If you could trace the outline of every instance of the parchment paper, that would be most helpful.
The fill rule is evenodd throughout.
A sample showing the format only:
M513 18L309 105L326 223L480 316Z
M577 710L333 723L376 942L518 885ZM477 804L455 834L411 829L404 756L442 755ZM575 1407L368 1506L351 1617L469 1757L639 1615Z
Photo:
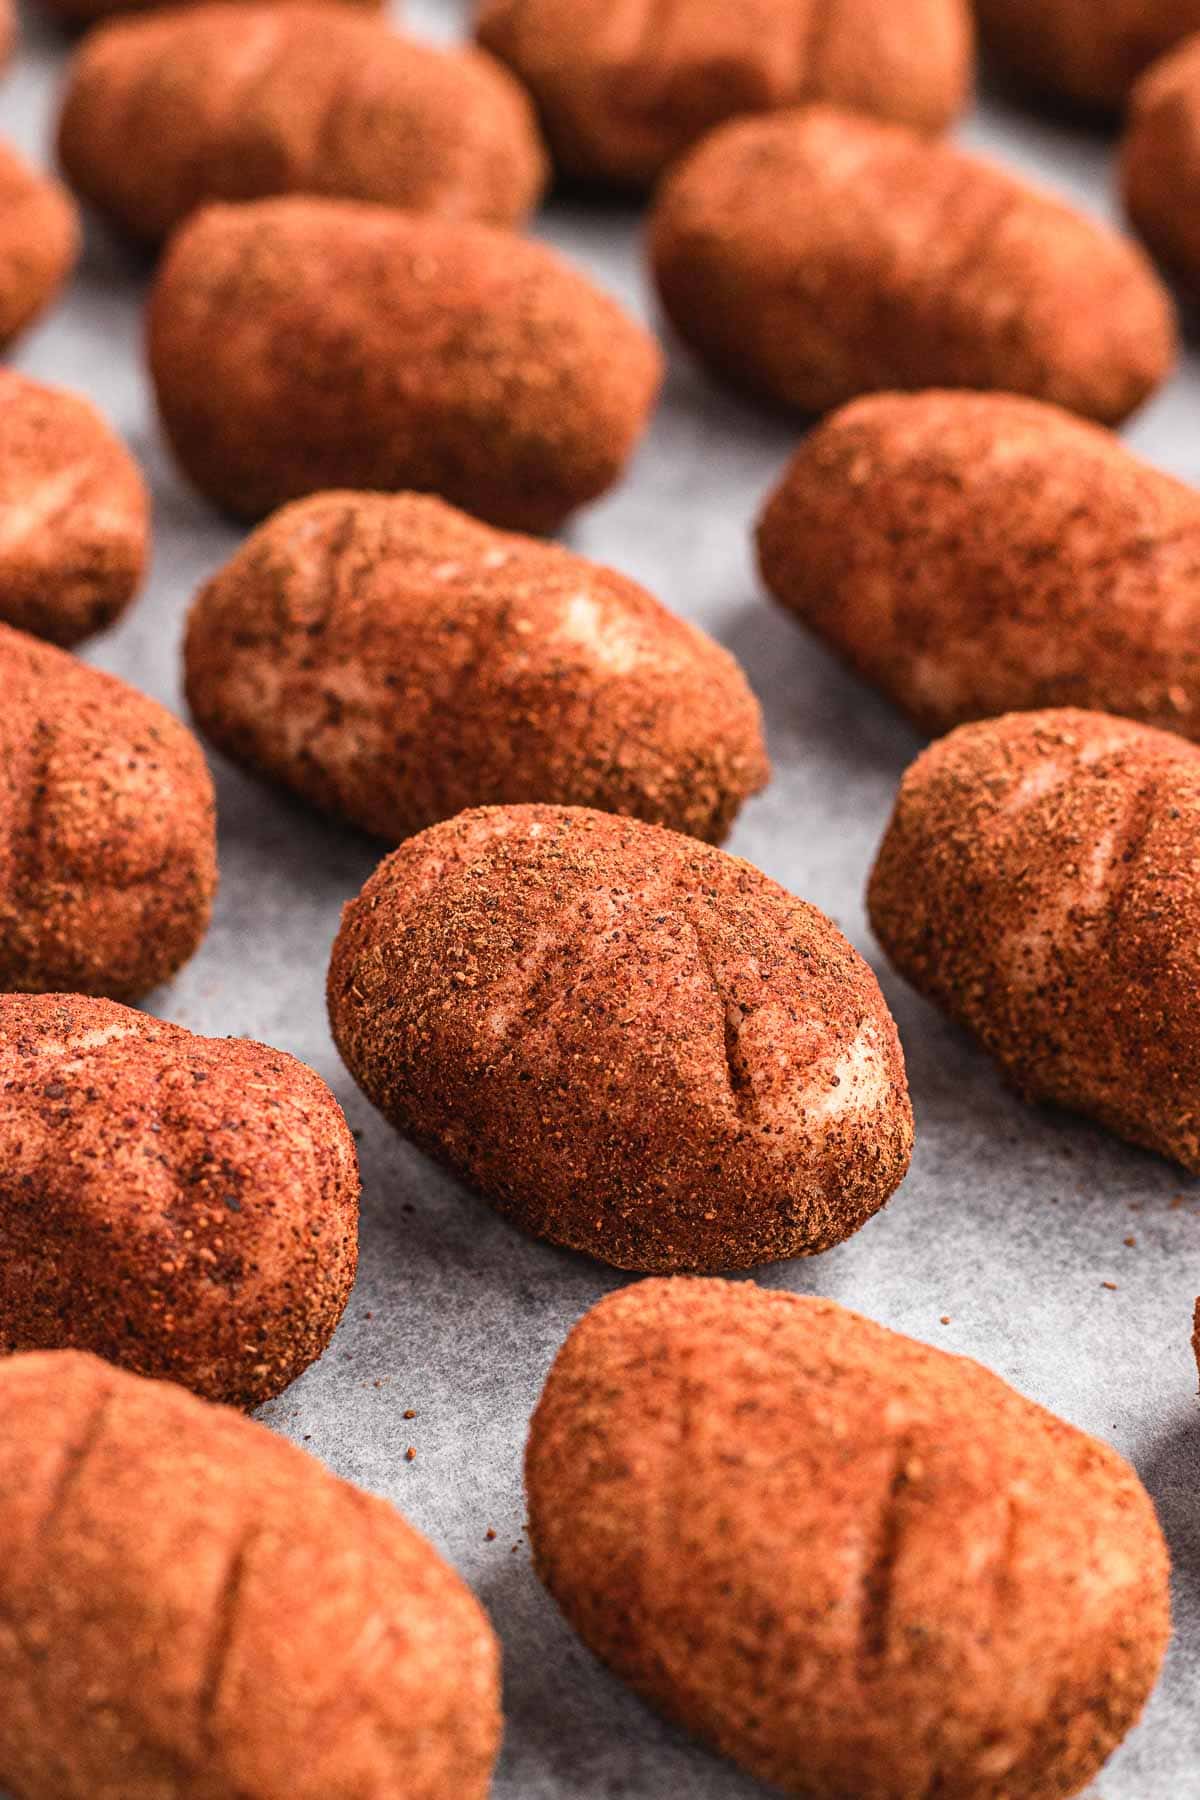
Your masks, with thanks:
M705 626L740 657L765 707L775 780L743 815L729 846L829 912L876 967L903 1034L919 1132L911 1175L884 1213L835 1253L760 1271L763 1284L831 1296L899 1330L981 1359L1022 1390L1130 1455L1156 1498L1175 1558L1176 1641L1148 1715L1093 1788L1105 1800L1199 1800L1200 1784L1200 1401L1188 1334L1200 1280L1200 1184L1082 1123L1029 1108L1007 1093L984 1057L887 971L865 927L861 891L899 776L920 742L883 700L849 678L757 589L749 526L799 433L719 391L674 348L667 396L626 484L575 524L569 542L641 579L668 605ZM522 1236L394 1136L359 1095L335 1054L325 1022L322 980L340 909L378 861L377 845L325 822L217 759L222 885L212 930L195 960L150 1008L206 1035L245 1034L295 1052L331 1083L359 1136L364 1181L361 1274L345 1321L326 1357L262 1415L345 1476L391 1498L453 1560L487 1605L505 1646L507 1729L495 1800L749 1800L764 1790L660 1722L592 1659L563 1623L529 1567L520 1472L526 1422L552 1356L571 1324L621 1276ZM90 394L123 433L146 468L154 493L155 550L150 584L121 626L88 648L87 658L178 709L180 628L193 589L232 552L241 537L175 474L158 434L141 355L140 305L149 268L96 231L69 297L16 351L18 367ZM1073 125L1048 123L993 95L961 133L1104 214L1115 214L1110 142ZM643 315L652 318L634 208L552 206L537 227ZM30 12L19 55L0 91L0 130L46 161L66 41ZM1182 477L1200 481L1200 363L1194 355L1127 434L1138 451ZM408 0L409 23L442 38L466 29L467 0Z

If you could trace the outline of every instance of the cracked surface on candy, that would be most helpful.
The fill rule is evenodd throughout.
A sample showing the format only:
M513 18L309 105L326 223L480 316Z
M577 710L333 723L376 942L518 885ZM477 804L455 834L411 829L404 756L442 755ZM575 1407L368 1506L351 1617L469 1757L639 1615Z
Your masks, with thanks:
M87 401L67 391L41 385L14 371L0 370L0 613L6 623L66 647L111 624L131 600L141 580L146 558L149 504L145 485L136 463L108 425Z
M1133 1471L1116 1453L1023 1398L985 1368L887 1331L833 1303L717 1281L650 1280L603 1299L570 1334L551 1371L532 1423L526 1460L531 1538L539 1574L585 1642L645 1698L776 1788L815 1800L1061 1800L1085 1787L1138 1717L1157 1676L1169 1633L1167 1553L1151 1502Z
M483 1612L455 1573L392 1507L338 1480L307 1454L227 1408L213 1407L166 1383L144 1381L75 1352L7 1357L0 1366L0 1525L10 1549L0 1576L0 1781L29 1800L370 1800L485 1800L500 1733L498 1647Z
M724 837L741 803L768 775L759 710L737 663L705 634L671 614L634 582L561 548L489 529L429 497L332 493L296 503L265 524L199 595L190 617L185 655L189 703L203 731L227 753L277 778L313 802L393 841L471 805L537 799L598 806L662 822L704 838Z
M607 489L623 471L655 405L663 367L656 341L614 301L545 246L475 223L424 217L352 202L293 197L201 210L174 234L149 302L149 351L160 411L176 456L199 489L240 517L254 518L291 499L330 488L433 491L493 524L545 532Z
M283 1053L249 1041L207 1039L109 1002L62 995L0 995L0 1242L0 1346L3 1350L88 1349L141 1373L177 1381L208 1397L251 1407L281 1391L326 1347L349 1297L356 1266L358 1178L354 1144L336 1101L312 1070Z
M582 809L520 806L472 811L420 834L387 858L344 914L329 973L333 1034L356 1080L390 1120L526 1229L626 1269L730 1269L822 1250L845 1239L883 1204L907 1171L913 1128L898 1036L871 972L828 919L742 861L661 828Z
M899 16L881 0L578 0L566 11L554 0L483 0L476 25L480 41L514 68L536 98L559 165L567 172L589 178L648 186L665 165L714 127L733 116L825 100L932 132L944 129L964 105L971 72L971 26L964 0L917 0Z
M671 170L658 192L651 221L651 258L665 309L686 344L718 373L775 403L808 412L825 412L867 390L966 387L1028 394L1110 424L1123 420L1168 375L1176 352L1174 317L1167 293L1134 243L991 163L900 128L821 106L732 123L715 132Z
M845 408L805 439L764 511L759 528L760 559L767 586L851 666L900 705L922 729L938 733L968 719L1067 704L1111 712L1200 738L1200 494L1139 461L1111 434L1038 402L995 394L928 392L872 395Z
M1195 947L1200 939L1200 748L1175 736L1107 715L1061 709L964 726L923 753L907 772L871 878L868 906L874 931L892 962L916 988L974 1033L1021 1092L1086 1114L1126 1138L1200 1172L1200 981Z
M350 197L448 217L517 225L535 205L545 181L545 162L529 100L507 71L475 49L446 51L400 36L381 20L329 5L254 6L217 4L113 22L90 35L73 62L59 127L60 156L74 187L127 231L152 243L161 239L188 213L209 200L238 201L291 192Z
M79 253L79 228L75 208L66 189L25 162L6 142L0 141L0 348L4 348L49 305L69 277Z
M133 999L169 977L195 952L207 928L216 885L215 806L211 779L197 740L171 713L121 681L0 624L0 851L0 990L73 991Z

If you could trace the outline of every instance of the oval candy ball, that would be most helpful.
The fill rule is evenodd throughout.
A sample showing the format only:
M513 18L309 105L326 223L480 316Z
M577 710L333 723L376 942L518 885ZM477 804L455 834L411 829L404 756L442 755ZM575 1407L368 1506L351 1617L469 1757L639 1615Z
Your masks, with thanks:
M698 629L675 617L635 583L562 548L490 529L428 496L330 493L295 503L268 521L200 593L189 617L185 656L189 704L205 736L237 760L272 776L312 802L392 841L473 805L538 799L597 806L667 824L705 839L723 838L743 800L765 783L769 773L758 706L736 661Z
M769 591L855 670L897 703L922 729L936 734L969 719L1059 704L1115 712L1200 738L1200 494L1141 462L1107 431L1040 403L1001 394L928 392L869 396L829 417L804 441L762 514L757 535L761 568Z
M332 1093L310 1068L283 1053L243 1039L207 1039L105 1000L68 995L0 995L0 1351L86 1349L142 1374L174 1380L207 1397L250 1407L277 1395L324 1351L353 1287L357 1256L357 1162L353 1139Z
M1200 748L1164 732L1103 714L1064 709L1013 715L960 728L919 756L906 774L871 877L868 900L872 928L891 962L915 988L974 1035L1024 1097L1080 1111L1124 1138L1200 1172Z
M1200 293L1200 226L1197 222L1197 202L1200 197L1200 37L1192 37L1144 75L1135 88L1121 149L1121 181L1126 208L1135 228L1152 252L1194 297ZM1196 5L1196 25L1200 32L1200 4Z
M28 165L10 145L0 140L0 351L6 347L48 308L71 274L80 250L80 233L75 207L68 193L55 181Z
M72 1351L11 1357L0 1363L0 1532L9 1550L0 1569L0 1683L0 1784L22 1800L396 1800L486 1800L501 1731L498 1646L485 1614L458 1576L392 1506L336 1478L314 1458L252 1420L160 1381L147 1381Z
M663 306L684 342L714 371L773 403L811 413L824 412L866 391L937 386L1005 389L1049 401L1112 424L1134 411L1171 371L1177 343L1169 298L1139 249L1118 234L995 165L896 127L821 106L732 123L713 133L669 173L659 190L652 218L651 255Z
M531 1425L525 1466L531 1538L538 1572L586 1644L644 1698L773 1787L807 1800L1061 1800L1084 1789L1143 1711L1169 1638L1168 1556L1152 1503L1133 1469L1111 1449L1022 1397L986 1368L891 1332L831 1302L718 1281L642 1282L603 1299L571 1333L553 1365Z
M476 22L479 41L513 67L535 96L560 169L582 178L647 187L667 164L713 127L736 115L768 111L819 98L931 132L942 131L963 108L971 80L972 32L966 0L910 0L901 21L878 0L652 0L616 8L608 0L484 0Z
M987 42L1014 71L1043 92L1091 108L1113 109L1122 105L1139 74L1160 55L1200 28L1200 0L975 0L976 13Z
M349 202L289 197L232 207L210 207L192 216L171 241L151 295L149 322L150 363L163 422L177 458L198 489L239 517L256 518L289 500L330 488L433 491L492 523L535 531L553 529L617 480L646 424L660 387L661 357L654 340L611 299L548 248L481 225L425 218Z
M207 929L217 881L214 790L199 743L170 712L120 680L0 624L0 938L0 990L79 992L129 1000L141 996L176 972L197 949Z
M93 31L73 59L59 127L59 156L74 188L126 233L154 244L192 211L211 200L240 201L287 193L350 197L450 217L516 225L533 209L545 184L545 162L529 100L505 69L478 50L441 50L395 34L383 21L338 5L213 4L113 22Z
M385 860L344 914L329 968L328 997L334 1039L356 1082L393 1124L529 1232L627 1270L737 1269L828 1248L849 1236L883 1205L908 1170L913 1125L898 1035L871 971L827 918L743 861L659 827L583 809L516 806L467 812L411 839Z
M95 408L83 397L39 383L12 370L0 370L0 617L6 623L63 646L70 646L113 623L132 599L142 579L148 550L149 497L137 463Z

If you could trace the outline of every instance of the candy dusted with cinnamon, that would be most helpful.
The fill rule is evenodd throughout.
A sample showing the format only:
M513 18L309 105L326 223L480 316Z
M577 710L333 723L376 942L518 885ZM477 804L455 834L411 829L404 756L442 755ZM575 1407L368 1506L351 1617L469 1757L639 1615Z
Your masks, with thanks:
M397 34L384 21L342 5L220 3L113 21L89 34L72 65L59 126L59 155L75 190L129 235L155 244L192 211L212 200L245 201L289 192L367 200L415 212L508 225L520 224L539 199L547 169L529 99L507 71L481 50L437 48Z
M777 405L817 414L878 388L968 387L1024 393L1106 423L1118 423L1139 407L1170 372L1177 348L1171 300L1139 248L1114 231L993 163L904 129L827 107L815 106L733 123L714 132L667 174L655 200L650 237L653 269L666 312L687 346L713 371Z
M470 811L419 834L387 858L345 912L330 964L328 994L333 1036L355 1079L388 1119L526 1230L628 1270L739 1269L830 1248L852 1234L884 1204L908 1170L913 1124L897 1030L870 970L827 917L739 859L660 827L575 807L513 806Z
M288 1055L244 1039L208 1039L106 1000L69 995L0 995L0 1350L86 1349L141 1374L177 1381L206 1397L252 1407L279 1393L324 1351L349 1297L356 1268L358 1178L354 1143L336 1100L314 1072Z
M142 579L148 550L149 498L136 461L92 405L80 395L44 385L14 371L0 369L0 620L67 648L114 622L132 599Z
M430 490L490 522L528 530L550 530L617 481L644 430L658 394L662 360L654 340L605 293L544 246L483 225L422 217L345 201L287 198L204 210L192 216L171 241L152 293L149 320L150 363L165 428L182 467L201 490L237 516L254 519L290 499L329 488Z
M58 183L30 166L12 147L0 140L0 349L4 348L43 313L56 298L74 267L80 248L78 217L69 195Z
M207 929L216 885L215 805L212 782L198 742L176 717L126 683L7 626L0 627L0 846L0 990L77 992L121 999L137 998L174 974L198 947Z
M724 837L742 801L764 784L769 773L758 706L735 660L697 628L672 615L636 583L556 545L493 530L431 497L340 492L295 502L265 523L200 593L190 614L185 651L189 705L206 736L237 760L272 776L314 803L393 841L473 805L543 799L633 814L710 840Z
M536 98L559 168L571 175L608 183L649 186L666 165L714 127L734 116L776 110L812 100L826 101L932 133L944 129L965 105L971 77L972 35L967 0L909 0L901 15L880 0L576 0L483 0L476 25L480 41L511 65Z
M1061 709L1017 714L961 727L923 753L906 774L869 883L871 925L891 962L915 988L975 1035L1023 1096L1083 1112L1117 1134L1200 1173L1200 745L1106 714Z

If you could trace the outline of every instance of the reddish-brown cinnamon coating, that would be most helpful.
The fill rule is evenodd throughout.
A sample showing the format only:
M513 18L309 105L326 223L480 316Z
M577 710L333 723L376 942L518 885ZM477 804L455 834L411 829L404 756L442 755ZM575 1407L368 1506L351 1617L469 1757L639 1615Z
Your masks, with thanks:
M482 225L419 217L350 202L288 197L233 207L209 207L193 216L172 239L151 297L149 356L164 424L181 465L202 492L238 516L254 519L289 500L330 488L431 490L494 524L535 531L552 529L616 481L648 421L661 379L661 356L653 339L609 297L544 246Z
M116 678L84 665L68 654L0 624L0 954L0 990L79 992L132 1000L168 978L195 952L207 929L216 882L215 807L212 783L199 744L185 726L165 709Z
M1152 1503L1132 1468L1111 1449L1028 1401L984 1367L899 1336L830 1302L721 1281L646 1281L603 1299L570 1334L551 1371L531 1426L526 1462L530 1531L539 1573L585 1642L645 1698L773 1786L805 1800L1061 1800L1084 1789L1139 1716L1158 1675L1169 1634L1168 1556Z
M1121 153L1121 179L1125 202L1132 222L1153 253L1193 295L1200 295L1200 138L1200 38L1190 38L1175 53L1154 65L1135 87ZM1195 26L1200 32L1200 4L1196 5Z
M280 780L317 805L393 841L473 805L538 800L596 806L666 824L707 840L725 836L741 803L769 777L758 706L736 661L698 629L671 614L634 582L555 545L496 531L428 496L341 493L296 502L263 525L199 595L190 614L185 655L189 704L203 732L227 754Z
M357 1160L352 1137L333 1095L312 1070L286 1054L243 1039L206 1039L106 1000L69 995L2 995L0 999L0 1351L83 1348L142 1374L176 1381L209 1398L252 1407L278 1394L324 1351L353 1287L357 1255Z
M731 117L824 100L934 133L945 128L965 104L971 74L972 38L967 0L911 0L901 12L881 0L575 0L482 0L477 28L480 41L510 64L535 95L559 166L574 176L640 186L649 185L668 163L713 128Z
M1111 109L1122 104L1138 76L1153 61L1200 27L1200 0L975 0L976 12L989 47L995 49L1015 71L1032 81L1039 90L1091 107Z
M17 36L17 24L14 0L0 0L0 69L3 69L10 59Z
M120 14L175 10L199 4L208 4L210 0L39 0L44 9L68 27L87 27ZM357 11L376 12L384 7L393 23L398 23L401 11L401 0L329 0L331 4L346 5ZM261 0L239 0L239 3L261 4ZM287 0L289 5L299 0ZM275 0L282 5L284 0Z
M4 348L51 304L70 275L79 252L80 239L76 209L67 191L51 178L34 169L9 145L0 139L0 351Z
M975 1035L1023 1095L1085 1112L1115 1133L1200 1172L1200 748L1172 735L1103 714L1066 709L1013 715L960 728L925 752L906 773L869 885L871 924L888 957L912 985Z
M354 1078L390 1121L528 1231L630 1270L739 1268L827 1249L853 1233L884 1203L907 1171L913 1126L898 1035L871 971L827 918L740 860L662 828L583 809L519 806L469 811L412 839L386 859L344 913L328 976L333 1035Z
M519 223L537 203L547 171L530 101L507 71L480 50L444 50L399 36L384 22L340 5L246 5L237 0L114 22L91 33L73 62L60 122L58 151L73 187L127 233L153 243L163 238L191 211L211 200L239 201L286 193L345 196L458 219L481 219L501 226Z
M8 1550L0 1568L0 1683L0 1784L20 1800L459 1800L485 1800L500 1734L498 1646L483 1611L456 1574L390 1505L336 1478L305 1452L231 1409L211 1405L166 1382L147 1381L75 1352L10 1357L0 1363L0 1530Z
M823 423L801 446L761 516L757 540L764 578L772 594L931 734L973 718L1068 703L1121 714L1200 738L1200 494L1139 461L1109 432L1041 403L1007 395L929 392L875 395L856 401Z
M144 481L134 459L95 408L83 397L39 383L13 371L0 370L0 619L62 646L72 645L113 622L127 606L141 582L147 553L149 502Z
M714 133L670 172L659 191L652 220L651 255L663 304L683 340L714 371L774 403L817 414L878 388L968 387L1028 394L1111 424L1136 409L1169 373L1176 352L1172 303L1139 248L1116 233L995 165L895 126L821 106L728 124Z

